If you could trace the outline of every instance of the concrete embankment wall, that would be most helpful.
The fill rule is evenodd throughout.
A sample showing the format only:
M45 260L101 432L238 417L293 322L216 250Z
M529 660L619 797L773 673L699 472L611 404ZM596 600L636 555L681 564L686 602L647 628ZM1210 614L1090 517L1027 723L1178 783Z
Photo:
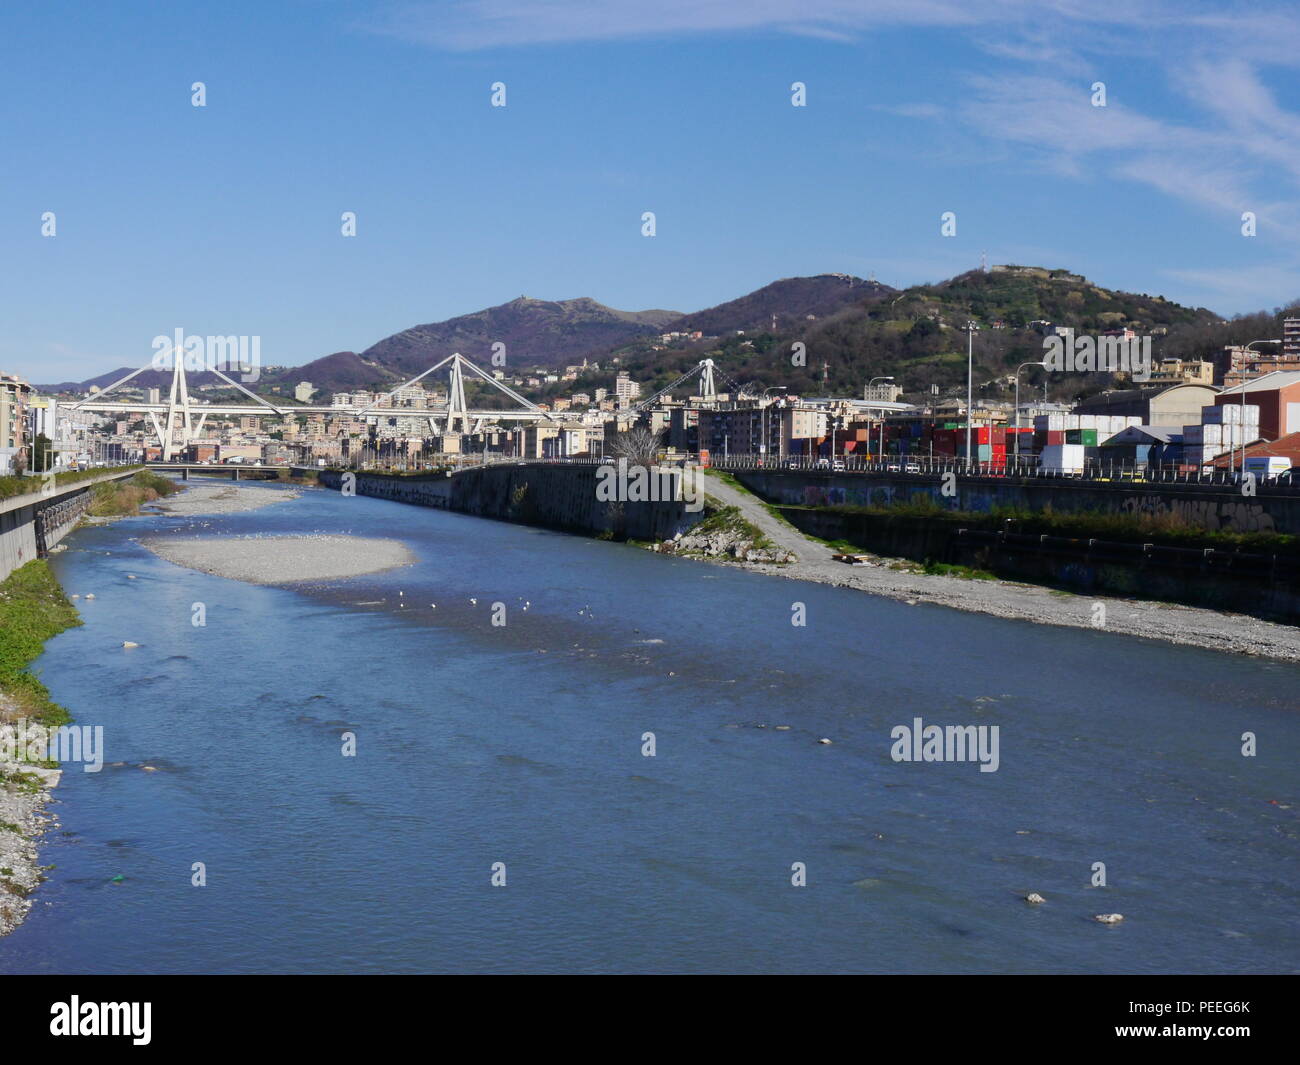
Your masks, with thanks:
M1237 612L1295 624L1300 622L1300 561L1284 556L1113 542L965 528L962 517L900 515L789 507L780 509L783 516L803 532L828 540L843 540L868 551L886 556L967 566L994 573L1000 577L1060 587L1081 593L1146 598Z
M805 506L864 505L887 506L925 498L945 509L983 514L1002 507L1038 512L1134 515L1142 514L1176 517L1191 527L1214 531L1300 533L1300 492L1260 485L1252 498L1231 485L1113 483L1035 478L956 478L956 495L944 496L941 491L942 480L938 475L868 474L773 470L730 471L747 487L768 502Z
M17 568L34 559L42 557L71 531L89 506L92 498L91 486L102 481L123 479L135 475L133 470L89 479L62 487L55 487L47 493L35 492L0 500L0 580L4 579Z
M674 468L661 470L659 501L620 501L602 499L597 489L602 467L593 465L511 464L466 469L447 476L419 477L320 470L319 483L334 490L342 489L346 476L354 476L356 494L445 509L471 515L620 540L662 541L686 531L704 515L688 510L676 481L682 472Z

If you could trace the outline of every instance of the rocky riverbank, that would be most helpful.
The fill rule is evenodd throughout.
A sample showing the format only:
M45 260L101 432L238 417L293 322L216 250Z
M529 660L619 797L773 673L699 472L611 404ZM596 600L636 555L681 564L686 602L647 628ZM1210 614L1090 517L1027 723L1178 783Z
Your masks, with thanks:
M1300 662L1300 629L1251 617L1156 601L1085 596L1024 583L927 573L922 566L907 561L866 556L865 564L853 565L834 560L832 548L807 537L773 514L754 495L720 478L710 478L708 492L719 501L733 507L775 547L793 556L793 561L779 565L737 557L730 563L771 575L856 589L914 605L929 604L1042 624L1094 629L1220 651Z
M25 761L33 755L33 740L37 741L37 755L44 755L46 731L69 721L66 711L52 702L41 681L26 668L41 652L45 641L68 627L81 624L78 616L44 561L31 561L0 582L0 935L6 934L19 924L31 907L30 897L43 878L38 864L37 842L52 820L45 810L50 789L58 784L60 771Z
M298 498L301 493L296 489L282 489L264 485L231 483L201 484L190 482L182 494L157 504L156 509L172 516L218 515L249 511Z
M31 896L44 878L39 866L37 841L54 824L54 817L46 810L50 790L59 783L60 771L35 767L9 760L0 754L0 936L4 936L20 924L32 906ZM0 718L11 718L22 710L11 700L0 694ZM17 731L16 724L0 724L0 751L7 749L7 739ZM27 739L31 738L34 727L29 722Z

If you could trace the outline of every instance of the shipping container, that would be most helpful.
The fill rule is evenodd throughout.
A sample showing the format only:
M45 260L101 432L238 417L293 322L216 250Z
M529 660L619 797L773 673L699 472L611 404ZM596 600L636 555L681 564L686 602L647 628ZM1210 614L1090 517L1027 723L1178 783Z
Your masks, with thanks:
M1084 446L1078 445L1063 444L1050 446L1044 449L1040 461L1040 468L1050 472L1067 473L1075 473L1082 472L1086 456Z
M1204 424L1232 424L1259 425L1260 407L1249 403L1243 407L1240 403L1229 403L1204 407L1202 420Z

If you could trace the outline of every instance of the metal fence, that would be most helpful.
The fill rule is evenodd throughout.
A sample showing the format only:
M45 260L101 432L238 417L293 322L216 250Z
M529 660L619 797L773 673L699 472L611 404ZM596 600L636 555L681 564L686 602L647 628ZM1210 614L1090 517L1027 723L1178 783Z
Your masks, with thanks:
M1178 483L1213 485L1241 485L1242 475L1236 470L1187 470L1170 467L1137 466L1114 463L1089 463L1079 470L1053 470L1022 460L1018 466L1013 463L969 462L954 458L936 459L917 457L873 460L852 456L834 458L803 456L781 458L759 455L712 456L709 464L720 469L752 470L763 469L776 471L787 470L827 473L909 475L930 478L950 473L967 477L1084 481L1106 483ZM1256 477L1257 485L1300 492L1300 477L1295 480L1284 474L1278 477Z
M1077 471L1042 468L1034 460L997 464L986 461L970 463L957 458L908 457L873 460L851 455L842 457L790 456L782 458L751 454L711 455L707 465L724 470L760 470L910 476L931 479L949 474L965 477L1135 484L1197 484L1209 486L1240 486L1243 477L1239 471L1218 469L1187 469L1090 462ZM593 455L547 458L524 458L491 452L468 454L428 454L406 459L358 458L334 467L390 472L415 472L530 463L565 465L613 464L616 458ZM1274 477L1256 476L1256 486L1280 491L1300 493L1300 479L1284 474ZM665 455L655 462L657 466L699 465L699 455Z

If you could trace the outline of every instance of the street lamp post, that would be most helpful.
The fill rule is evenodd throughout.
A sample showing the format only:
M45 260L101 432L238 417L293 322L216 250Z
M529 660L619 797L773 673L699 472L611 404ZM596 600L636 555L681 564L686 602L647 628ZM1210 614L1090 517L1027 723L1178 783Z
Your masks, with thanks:
M1246 371L1245 360L1243 359L1242 371L1243 379L1240 385L1241 390L1241 417L1239 425L1239 430L1242 437L1241 446L1241 455L1240 472L1242 480L1244 481L1246 451L1245 426L1246 386L1245 375ZM1244 346L1244 350L1248 351L1256 344L1262 343L1279 344L1284 342L1279 339L1254 340ZM1231 450L1235 451L1235 447ZM1230 468L1232 464L1230 460Z
M1046 363L1042 361L1023 363L1017 368L1015 378L1015 426L1014 461L1017 473L1019 472L1020 444L1020 406L1019 401L1020 371L1027 366L1034 366L1045 367Z
M767 405L765 402L762 407L760 420L761 422L761 430L760 453L765 460L767 452ZM762 398L766 400L769 393L773 391L786 391L788 386L772 386L764 390Z
M880 460L883 464L884 456L884 442L883 438L884 420L884 413L883 408L880 411L880 418L879 436L880 446ZM868 384L867 388L869 391L876 381L894 381L894 376L879 376L871 379Z
M974 321L967 321L965 328L968 334L968 376L966 422L966 449L967 469L970 470L972 453L971 449L972 437L973 407L973 333L979 328Z

